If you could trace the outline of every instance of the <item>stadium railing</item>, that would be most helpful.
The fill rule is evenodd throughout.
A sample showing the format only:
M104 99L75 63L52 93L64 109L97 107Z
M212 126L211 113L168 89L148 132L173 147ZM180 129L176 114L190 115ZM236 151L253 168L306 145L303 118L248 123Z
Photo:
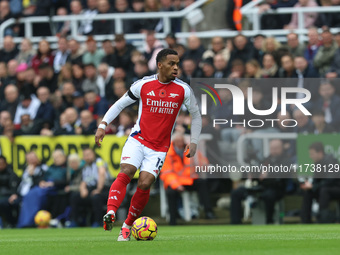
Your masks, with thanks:
M296 133L269 133L265 132L267 133L251 133L240 136L237 142L237 160L240 165L250 165L245 160L247 156L246 144L246 140L253 139L261 139L263 142L263 153L264 157L265 157L269 155L269 143L271 139L297 140L298 134Z
M260 26L260 21L261 15L255 5L262 1L257 0L249 3L241 8L242 14L248 18L252 24L252 29L241 31L245 36L250 37L260 33L269 36L275 36L278 41L285 42L287 34L293 31L298 34L301 42L307 41L307 35L308 30L304 28L304 23L303 14L307 12L328 13L340 12L340 7L315 7L293 8L279 8L275 10L269 10L263 14L277 15L293 13L297 13L299 18L299 25L298 29L290 30L281 29L269 30L262 30ZM115 32L120 34L123 30L123 20L136 19L142 20L143 19L158 18L163 20L164 28L163 33L156 33L156 38L163 39L167 34L171 32L171 18L185 18L190 13L201 7L210 0L199 0L180 11L170 12L131 13L117 14L101 14L94 17L93 20L99 20L104 19L111 20L115 20ZM83 15L68 15L66 16L55 16L31 17L21 18L19 22L25 25L25 37L30 39L33 43L37 43L44 37L38 36L34 36L32 26L35 23L49 23L53 24L58 22L71 21L71 37L81 42L86 41L87 37L82 35L77 34L78 27L77 22L85 19ZM226 38L230 38L237 35L240 31L231 31L227 29L195 32L195 35L200 38L211 38L215 36L220 36ZM136 47L141 47L145 38L145 34L126 34L126 39L133 42ZM2 44L5 30L17 22L12 18L0 24L0 44ZM192 35L192 32L180 32L175 34L177 38L182 41ZM99 42L108 39L114 39L114 35L95 35L94 38ZM45 39L51 43L57 42L57 36L46 36ZM15 43L21 43L22 37L14 37ZM340 32L340 28L331 28L332 33Z
M123 33L123 21L127 20L161 19L163 20L163 33L157 33L156 38L164 38L167 34L171 33L171 18L185 18L190 13L199 8L210 0L199 0L180 11L168 12L155 12L133 13L124 13L98 14L90 20L115 20L115 31L117 35ZM82 42L86 41L87 36L78 35L78 22L89 18L83 15L68 15L66 16L52 16L28 17L19 19L19 23L24 24L25 30L24 38L29 38L34 43L41 41L43 37L33 35L33 30L32 25L35 23L51 23L53 24L59 22L70 21L71 33L71 37ZM5 30L17 22L12 18L0 24L0 42L2 45ZM145 35L141 34L126 34L126 39L132 41L145 39ZM106 39L114 39L114 35L95 35L94 37L98 42ZM44 37L48 42L56 42L58 38L55 36ZM15 43L21 42L22 38L20 37L14 38Z

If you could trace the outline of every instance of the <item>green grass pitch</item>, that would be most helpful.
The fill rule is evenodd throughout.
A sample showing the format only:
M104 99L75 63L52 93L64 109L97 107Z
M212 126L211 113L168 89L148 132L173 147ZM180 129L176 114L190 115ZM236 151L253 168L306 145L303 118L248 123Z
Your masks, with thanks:
M166 254L172 255L181 254L202 254L207 255L228 254L235 254L239 255L246 254L276 255L281 254L287 255L300 254L316 255L325 254L340 254L340 225L290 225L254 226L248 225L240 226L221 225L217 226L159 226L157 238L153 241L142 241L116 242L119 230L118 226L111 232L105 232L100 228L93 229L89 228L59 229L12 229L0 230L0 255L18 254L23 255L34 255L41 254L52 255L56 254L67 255L108 254L117 255L134 254L138 255L151 254L159 255Z

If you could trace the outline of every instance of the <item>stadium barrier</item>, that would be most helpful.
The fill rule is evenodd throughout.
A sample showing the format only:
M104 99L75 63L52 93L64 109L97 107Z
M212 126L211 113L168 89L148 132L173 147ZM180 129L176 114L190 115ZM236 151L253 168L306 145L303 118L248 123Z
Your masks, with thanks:
M340 6L324 7L285 8L279 8L275 10L269 10L263 14L288 14L297 13L299 18L299 28L292 30L279 29L271 30L261 30L260 23L261 13L260 15L256 6L258 1L254 1L242 7L241 10L242 14L248 18L252 24L252 30L242 30L242 34L248 37L251 37L259 33L269 36L274 36L279 42L286 42L286 35L292 31L298 34L300 42L306 42L308 39L307 35L308 29L304 29L304 23L303 14L307 12L327 13L336 12L340 12ZM164 29L162 33L155 33L157 39L164 39L167 34L171 32L171 18L188 18L192 12L197 10L210 0L199 0L180 11L170 12L131 13L117 14L100 14L94 17L93 20L99 20L103 19L110 20L115 20L115 32L120 34L123 30L123 20L139 19L140 20L154 18L159 18L163 20ZM50 17L46 16L21 18L18 22L25 25L25 38L29 38L33 43L37 43L43 39L45 39L51 43L57 43L58 37L54 36L48 36L44 37L38 36L34 36L32 25L35 23L52 23L62 22L66 20L71 22L71 37L81 42L85 42L88 37L77 34L78 27L77 22L84 19L84 15L68 15L66 16L54 16ZM231 38L239 34L239 31L231 31L226 28L221 30L215 30L195 32L195 36L202 38L211 38L215 36L220 36L224 38ZM137 48L141 49L145 39L145 34L126 34L125 38L133 43ZM7 20L0 25L0 44L2 44L4 36L4 31L11 26L16 23L16 19L12 18ZM190 32L180 32L175 35L181 42L193 34ZM94 38L96 41L100 42L106 39L114 39L114 35L95 35ZM13 42L18 43L22 42L23 37L15 37ZM340 32L340 28L331 28L332 33Z
M101 157L107 164L110 175L115 177L119 173L121 152L127 137L118 137L114 135L105 135L105 140L100 148L95 145L94 136L78 136L57 136L53 137L41 136L21 136L15 137L13 143L5 136L0 136L0 155L4 155L9 163L13 165L13 169L18 176L20 177L25 166L25 154L32 150L36 151L38 158L44 163L50 165L53 163L52 154L54 150L61 149L68 155L76 152L82 159L82 149L88 147L93 148L97 156Z

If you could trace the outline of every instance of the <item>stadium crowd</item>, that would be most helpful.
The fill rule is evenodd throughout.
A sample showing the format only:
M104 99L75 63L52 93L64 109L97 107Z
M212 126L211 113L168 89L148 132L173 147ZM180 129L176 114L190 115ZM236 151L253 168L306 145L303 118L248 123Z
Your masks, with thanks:
M68 36L70 31L69 23L65 21L53 29L40 23L34 27L35 34L47 36L54 32L58 37L57 48L53 49L47 40L41 40L35 50L29 38L24 38L18 46L12 39L23 34L23 27L17 24L6 30L2 48L0 52L0 135L7 136L12 142L15 136L30 135L55 136L64 135L93 135L103 116L110 106L126 92L134 81L156 72L156 54L165 47L176 49L181 59L179 78L190 84L190 78L229 78L245 92L250 85L247 78L296 78L289 85L311 90L312 99L306 107L313 113L312 117L304 115L299 109L290 108L284 117L279 109L273 114L273 118L282 119L293 118L299 121L295 128L288 128L279 124L274 127L265 126L261 128L217 126L213 131L207 125L209 118L237 119L233 115L233 102L231 94L222 89L218 91L223 104L217 107L210 107L209 117L204 116L203 131L213 132L215 137L231 144L235 143L240 135L252 132L291 132L316 134L340 132L340 90L336 82L340 75L340 33L332 34L328 27L338 26L338 17L329 16L326 22L316 18L308 23L308 43L300 42L297 34L290 32L286 37L287 43L282 44L273 37L267 37L261 34L248 38L240 33L232 38L212 37L208 48L193 33L183 45L176 40L175 32L180 31L181 20L172 20L172 33L162 40L155 39L155 32L163 30L160 20L150 19L144 23L131 21L124 23L124 33L141 32L146 34L143 50L137 49L121 34L116 34L113 41L107 39L99 43L92 36L99 34L114 34L112 21L104 20L90 22L90 18L99 13L113 13L179 10L195 1L147 0L122 0L52 1L0 1L0 23L12 17L49 15L52 7L56 15L83 14L89 18L79 24L79 33L88 36L84 45ZM101 224L102 207L95 203L105 204L103 197L107 172L103 161L97 158L89 148L89 156L81 159L75 155L65 155L61 150L53 153L54 165L46 167L32 151L26 155L27 165L20 180L10 172L5 158L1 156L0 181L1 214L6 211L1 208L10 208L5 212L13 212L10 205L17 206L30 189L36 186L42 188L56 187L58 195L47 206L54 218L63 213L68 204L73 208L93 203L93 226ZM123 111L115 121L107 126L106 133L121 136L128 135L137 117L137 105L133 105ZM275 156L289 158L292 163L296 161L295 143L284 141L273 144L273 157L264 158L261 149L262 145L252 141L256 159L260 162L271 161ZM271 83L253 86L253 104L256 109L268 109L271 104ZM332 199L340 194L339 182L335 181L322 183L331 190L326 196L321 184L312 196ZM175 129L179 133L190 133L189 115L184 111L178 118ZM239 216L240 201L244 198L244 191L237 189L232 195L233 212ZM282 184L269 183L268 187L274 188L277 196L268 196L271 203L284 195ZM279 26L290 30L294 28L295 17L290 17ZM305 216L303 222L310 222L310 217L306 211L311 211L310 198L304 208ZM70 216L74 224L78 224L78 209L73 209ZM253 115L246 106L244 119L263 118ZM264 29L273 19L264 15L262 20ZM322 147L315 145L311 149L318 153L325 154ZM268 0L268 6L261 8L276 8L274 2ZM13 226L16 221L9 213L7 219ZM298 1L278 1L284 3L295 5ZM298 4L310 3L315 1L300 0ZM308 78L321 78L311 82L306 82ZM267 223L273 223L272 217L267 217ZM237 224L241 221L237 216L233 223ZM209 162L216 160L208 154ZM339 1L332 0L332 4L339 5ZM273 210L270 206L266 210L271 214ZM323 28L320 34L316 26ZM76 190L72 195L64 195Z

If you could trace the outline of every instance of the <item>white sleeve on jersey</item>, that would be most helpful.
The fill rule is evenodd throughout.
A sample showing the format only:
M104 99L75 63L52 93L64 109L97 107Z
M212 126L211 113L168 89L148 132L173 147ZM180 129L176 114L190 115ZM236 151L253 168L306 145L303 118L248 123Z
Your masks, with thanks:
M136 102L136 100L131 98L128 94L128 92L126 92L123 96L112 105L106 113L103 118L102 121L104 121L108 124L110 124L120 113L123 109L135 102Z
M189 88L185 93L184 104L190 113L192 118L191 127L191 143L193 143L198 144L199 138L200 132L201 134L202 125L202 121L200 112L193 92L191 88L189 86Z

